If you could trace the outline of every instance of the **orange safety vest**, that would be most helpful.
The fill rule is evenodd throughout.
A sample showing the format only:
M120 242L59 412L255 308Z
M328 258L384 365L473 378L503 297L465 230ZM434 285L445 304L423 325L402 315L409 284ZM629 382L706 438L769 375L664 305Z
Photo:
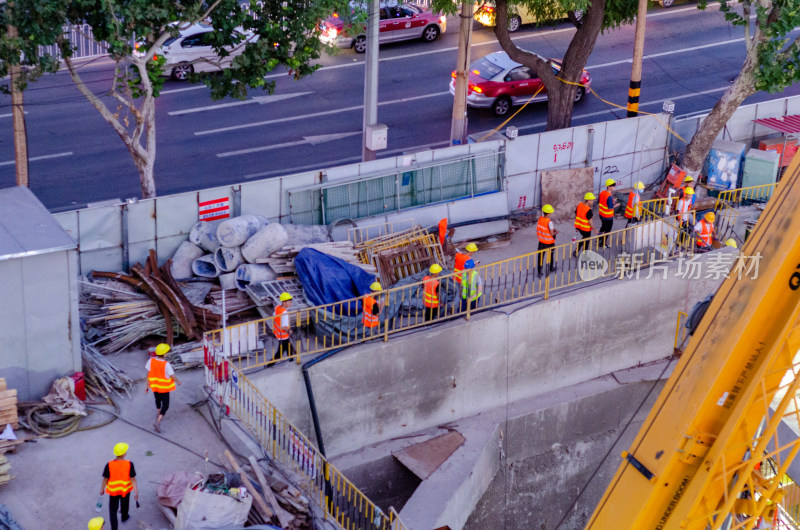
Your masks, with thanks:
M371 296L366 296L363 301L363 315L362 322L365 328L373 328L379 326L379 315L372 313L374 305L378 302Z
M700 221L701 229L697 241L697 245L701 247L712 246L713 236L714 227L712 223L709 223L703 219Z
M163 393L172 391L176 388L174 380L171 378L167 378L165 372L167 361L156 358L150 358L150 369L148 375L148 382L151 389L155 392Z
M548 218L543 216L539 218L537 226L537 234L539 242L545 244L555 244L555 239L553 235L550 230L549 226L552 220Z
M285 329L281 327L281 323L282 315L286 312L286 308L281 305L278 305L275 310L274 314L273 327L273 332L276 339L281 340L285 340L289 338L289 328Z
M109 477L106 488L106 492L111 496L124 496L131 492L133 487L130 475L131 462L126 460L115 460L108 461L109 473Z
M591 232L592 227L586 215L592 209L583 202L578 204L576 211L576 217L574 226L579 230L587 232Z
M677 211L679 215L679 220L682 222L686 222L690 220L688 213L689 214L691 207L691 201L686 198L678 199L677 207Z
M469 258L469 256L465 254L461 253L456 253L455 258L454 267L454 271L456 274L454 277L457 282L461 283L461 274L459 274L464 268L466 262Z
M439 307L438 290L440 282L436 279L429 276L423 278L424 286L424 298L423 296L424 306L430 308Z
M604 190L600 193L599 200L599 213L600 217L605 218L614 218L614 211L607 206L608 198L612 195L608 190Z
M636 201L637 195L635 191L629 192L629 194L624 216L629 219L636 217L635 213L637 213L638 209L638 201Z
M443 218L438 224L438 229L440 245L444 247L447 230L447 218Z

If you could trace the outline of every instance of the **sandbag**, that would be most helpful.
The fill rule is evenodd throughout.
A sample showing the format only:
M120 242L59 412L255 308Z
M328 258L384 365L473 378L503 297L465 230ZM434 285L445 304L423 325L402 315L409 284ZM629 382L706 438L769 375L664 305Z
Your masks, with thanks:
M286 245L288 240L288 235L286 229L280 224L269 224L261 229L247 240L242 247L241 252L244 259L250 263L255 263L257 259L266 257Z
M254 499L248 493L244 499L235 499L227 495L207 493L198 490L186 489L181 502L178 507L178 513L175 525L175 530L209 530L243 526L246 521Z
M178 248L172 258L172 262L170 267L170 271L174 279L184 279L193 277L192 266L194 260L201 257L204 253L203 249L196 245L184 240Z
M200 221L193 226L190 232L188 241L202 248L207 252L215 252L220 245L220 244L217 238L217 230L221 221L214 221L210 222L204 221Z
M262 228L267 225L267 220L263 216L249 215L244 215L222 221L217 228L217 238L221 246L228 247L235 247L243 245L248 239Z

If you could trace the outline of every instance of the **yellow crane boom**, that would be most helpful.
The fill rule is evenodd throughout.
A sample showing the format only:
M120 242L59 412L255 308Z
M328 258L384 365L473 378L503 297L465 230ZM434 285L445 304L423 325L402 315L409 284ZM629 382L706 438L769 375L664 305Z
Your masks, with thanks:
M599 530L616 529L659 529L754 528L760 517L771 518L781 494L779 482L800 447L800 439L778 440L777 429L784 416L798 417L797 393L800 382L800 366L794 361L800 350L800 157L795 157L741 252L738 263L720 287L671 375L595 510L587 528ZM758 464L769 457L777 462L777 474L765 479ZM739 275L743 268L753 265L757 259L757 278L751 272Z

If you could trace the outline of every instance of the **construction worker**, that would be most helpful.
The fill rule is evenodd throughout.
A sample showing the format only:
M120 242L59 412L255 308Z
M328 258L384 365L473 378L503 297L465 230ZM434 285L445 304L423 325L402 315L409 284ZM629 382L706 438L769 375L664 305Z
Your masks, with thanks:
M105 521L103 517L93 517L88 523L88 530L103 530Z
M678 215L679 225L682 232L689 236L691 235L691 230L694 223L694 217L691 199L694 193L693 188L685 188L683 197L678 200L676 211Z
M591 192L587 192L584 196L584 200L577 205L576 212L576 216L574 226L582 237L582 241L578 245L573 255L585 249L587 242L583 240L591 237L593 228L592 229L591 218L593 217L592 206L596 196Z
M367 295L363 301L363 311L362 322L365 329L365 334L378 331L380 324L379 315L382 308L383 301L380 297L376 299L373 295ZM370 286L371 293L378 293L382 291L382 287L379 281L375 281Z
M733 238L730 238L725 241L725 246L731 247L735 249L738 249L738 246L736 242Z
M135 500L138 501L139 495L134 464L125 458L129 448L128 444L121 442L114 445L113 450L115 458L107 463L103 471L103 477L100 496L107 492L109 496L109 513L111 530L118 530L117 513L121 509L121 523L126 523L129 517L130 494L133 490Z
M688 189L693 189L692 193L695 193L693 188L694 186L694 179L691 175L687 175L684 180L681 186L678 188L677 193L678 199L682 199L685 195ZM692 204L694 204L694 197L692 197Z
M644 190L645 186L643 182L639 181L633 186L633 190L629 193L624 215L627 220L626 227L632 224L638 223L641 219L640 192Z
M461 282L461 273L464 269L464 265L468 260L472 259L472 254L478 250L476 243L468 243L465 248L465 252L457 252L455 256L454 269L455 274L454 278L455 278L457 282Z
M483 293L483 281L475 267L475 262L471 259L465 263L465 267L461 274L462 278L461 282L462 286L462 292L461 311L466 311L469 305L470 310L474 310L477 306L478 301Z
M694 230L697 234L697 242L698 250L705 251L711 250L713 248L712 244L714 237L714 228L715 216L714 212L709 212L694 226Z
M440 282L437 275L442 272L442 268L439 264L435 263L429 267L429 275L426 275L423 280L424 292L423 296L424 312L424 320L427 321L438 318L439 312L439 297L438 297Z
M282 292L279 297L280 304L275 309L273 316L273 333L278 342L277 348L273 355L272 361L279 361L284 355L288 357L293 354L290 336L292 332L288 312L292 304L293 296L287 292Z
M157 411L157 417L153 424L154 430L159 433L161 432L160 426L161 422L169 407L170 402L169 393L175 390L176 384L181 385L181 383L176 376L173 368L169 362L163 358L170 349L169 345L162 343L155 348L156 358L150 358L146 363L145 368L148 372L148 381L145 389L145 393L152 389L155 399L155 404ZM112 529L116 526L112 524Z
M538 248L539 252L538 259L538 275L542 276L544 272L543 267L543 261L544 257L547 252L542 252L547 249L551 249L549 253L549 272L555 271L554 255L555 239L558 232L555 228L549 214L555 213L553 206L549 204L545 204L542 208L542 215L539 219L537 225Z
M614 209L616 205L616 201L614 194L616 183L613 179L607 179L605 183L606 187L600 194L598 206L601 223L599 234L606 234L611 232L613 228L614 213ZM599 248L606 248L610 246L608 243L608 236L599 237Z

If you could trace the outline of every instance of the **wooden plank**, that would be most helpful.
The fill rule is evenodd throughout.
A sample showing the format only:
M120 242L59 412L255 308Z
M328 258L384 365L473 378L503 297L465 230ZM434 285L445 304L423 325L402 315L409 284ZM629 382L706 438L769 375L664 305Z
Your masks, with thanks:
M264 517L267 522L273 517L274 513L267 505L264 499L259 495L246 474L240 467L229 450L226 449L223 453L230 463L235 472L239 473L243 483L246 486L256 502L257 509L262 517Z
M0 391L5 391L6 389L6 382L5 378L0 378Z
M8 397L16 397L17 395L17 390L15 389L10 389L6 390L0 391L0 399Z
M273 507L280 522L281 527L285 528L294 520L294 516L282 508L277 501L270 485L267 481L262 471L260 466L254 456L250 455L248 459L261 486L265 494L266 499Z

